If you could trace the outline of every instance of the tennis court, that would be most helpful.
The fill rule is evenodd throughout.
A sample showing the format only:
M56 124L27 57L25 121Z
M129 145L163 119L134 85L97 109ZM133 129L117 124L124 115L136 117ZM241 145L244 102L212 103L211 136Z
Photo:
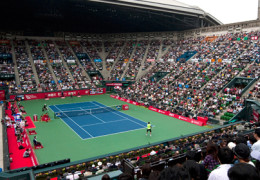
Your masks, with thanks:
M48 113L51 117L51 121L47 122L38 121L34 122L36 127L37 139L43 144L44 148L35 150L38 160L41 164L62 159L69 158L73 161L100 156L106 156L110 153L113 153L142 146L160 142L176 137L180 137L207 129L209 128L204 126L203 127L181 121L165 115L151 111L145 108L137 106L112 98L108 94L93 96L86 96L61 99L62 98L52 98L46 101L45 99L23 101L20 103L24 106L27 113L26 116L31 116L32 120L36 113L39 117L42 113L42 108L45 103L50 107ZM106 107L110 107L114 105L122 105L127 103L129 106L129 110L123 111L113 111L116 113L103 113L93 114L98 118L88 115L82 118L82 116L76 117L70 117L79 125L77 125L67 118L54 118L54 112L64 111L81 110L81 108L85 110ZM146 129L129 120L140 123L146 126L147 122L151 122L154 128L153 129L152 136L146 136ZM77 126L81 127L93 136L93 138L86 135L87 133ZM116 131L112 129L117 127L126 128ZM33 134L30 138L32 143L34 135ZM61 109L60 110L52 108L55 106ZM74 126L78 130L75 130L69 125ZM80 137L81 132L84 137ZM92 128L91 132L88 128ZM113 124L108 123L113 121Z
M54 105L49 106L52 111L56 114L62 115L61 118L81 139L88 139L93 138L126 132L132 131L140 129L146 128L146 123L140 120L128 115L121 112L116 109L119 106L109 107L95 101L89 101L91 102L86 102L66 104Z

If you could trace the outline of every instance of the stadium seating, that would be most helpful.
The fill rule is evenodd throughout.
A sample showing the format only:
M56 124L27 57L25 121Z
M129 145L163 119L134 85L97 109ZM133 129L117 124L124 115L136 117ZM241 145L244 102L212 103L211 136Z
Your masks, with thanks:
M48 61L47 61L42 48L40 42L34 40L30 40L28 43L30 48L30 52L35 65L38 76L40 83L40 85L38 85L41 89L43 91L51 91L58 90L57 85L55 82L54 78L51 73L50 69L48 66Z
M2 73L15 74L16 67L19 76L12 80L6 80L2 81L2 85L8 85L11 93L26 92L55 91L60 90L99 87L102 85L102 80L125 80L136 81L133 85L121 91L118 95L131 100L148 104L163 110L169 110L174 113L186 116L195 116L200 115L218 118L224 114L228 108L230 109L234 108L233 104L243 104L243 102L238 102L238 94L228 94L222 90L233 78L239 76L259 79L259 56L260 40L251 40L251 37L260 35L258 31L248 33L229 33L209 38L205 36L195 37L191 37L184 40L176 40L160 38L146 40L144 37L136 40L106 40L102 41L97 39L77 41L51 40L16 40L9 44L0 46L0 52L14 54L13 61L10 59L3 62L6 64L1 64L1 69ZM259 97L258 86L250 91L250 95L255 98ZM189 55L188 62L183 57L187 52ZM197 52L195 55L188 52ZM9 64L15 62L14 66ZM233 101L229 102L230 97ZM238 112L237 108L234 112Z

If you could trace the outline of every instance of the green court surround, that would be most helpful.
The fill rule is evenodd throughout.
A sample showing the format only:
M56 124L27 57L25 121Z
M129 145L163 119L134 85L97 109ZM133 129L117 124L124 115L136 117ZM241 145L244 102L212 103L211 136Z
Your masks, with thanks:
M195 125L158 113L149 110L145 108L129 104L130 110L122 112L146 122L150 121L153 126L155 126L152 131L152 137L144 135L146 134L144 129L123 133L84 140L80 139L78 135L74 132L60 119L54 119L54 114L50 109L49 112L51 118L51 122L35 122L37 135L37 140L43 144L44 148L35 150L38 159L40 164L63 159L69 158L73 161L99 156L105 156L111 153L153 143L160 142L165 140L198 132L209 129L208 127L202 127ZM27 113L26 116L31 116L32 120L35 113L40 117L43 104L51 105L71 103L90 101L96 101L108 106L123 104L128 104L126 103L112 98L107 94L102 95L75 97L71 98L67 96L65 99L55 98L48 100L41 99L41 100L22 101L21 104L24 106ZM34 135L30 135L31 142Z

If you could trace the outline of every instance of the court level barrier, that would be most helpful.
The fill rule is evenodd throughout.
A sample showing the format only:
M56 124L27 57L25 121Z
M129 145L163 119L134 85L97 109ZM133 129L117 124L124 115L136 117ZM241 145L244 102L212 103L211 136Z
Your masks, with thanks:
M73 166L80 164L85 163L99 159L111 156L115 156L119 154L128 152L144 148L146 148L157 145L166 143L167 144L168 142L176 140L185 138L199 134L214 131L219 131L221 128L230 127L241 124L245 121L240 121L238 122L237 122L219 127L214 128L195 133L192 133L184 136L174 137L176 138L167 139L163 141L159 141L154 143L150 143L146 145L136 147L112 153L94 157L76 161L70 163L58 165L54 166L46 167L42 169L33 170L34 175L36 175L40 173L43 173L51 171L68 167ZM5 173L0 173L0 180L2 176L3 177L6 177L8 173L13 175L17 173L18 176L20 174L16 172L18 171L16 170L12 170L8 171L3 172ZM30 168L20 168L21 172L23 172L23 170L29 172Z
M93 88L91 89L86 89L68 90L58 91L42 92L28 93L14 94L10 95L10 99L14 100L18 98L22 99L23 100L31 100L49 98L58 98L63 96L65 97L87 95L100 95L106 93L106 89L104 88Z

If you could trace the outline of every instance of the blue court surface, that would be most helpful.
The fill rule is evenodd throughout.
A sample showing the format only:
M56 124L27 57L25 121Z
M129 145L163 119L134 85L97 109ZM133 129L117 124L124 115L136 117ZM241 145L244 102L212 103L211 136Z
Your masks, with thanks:
M78 136L83 139L87 139L115 134L146 128L146 123L142 121L131 116L125 114L119 111L112 111L108 112L93 114L86 115L71 117L67 116L61 118ZM54 105L49 106L52 111L57 112L69 111L82 110L82 111L92 109L108 107L104 105L95 101L90 102L74 103L70 104Z

